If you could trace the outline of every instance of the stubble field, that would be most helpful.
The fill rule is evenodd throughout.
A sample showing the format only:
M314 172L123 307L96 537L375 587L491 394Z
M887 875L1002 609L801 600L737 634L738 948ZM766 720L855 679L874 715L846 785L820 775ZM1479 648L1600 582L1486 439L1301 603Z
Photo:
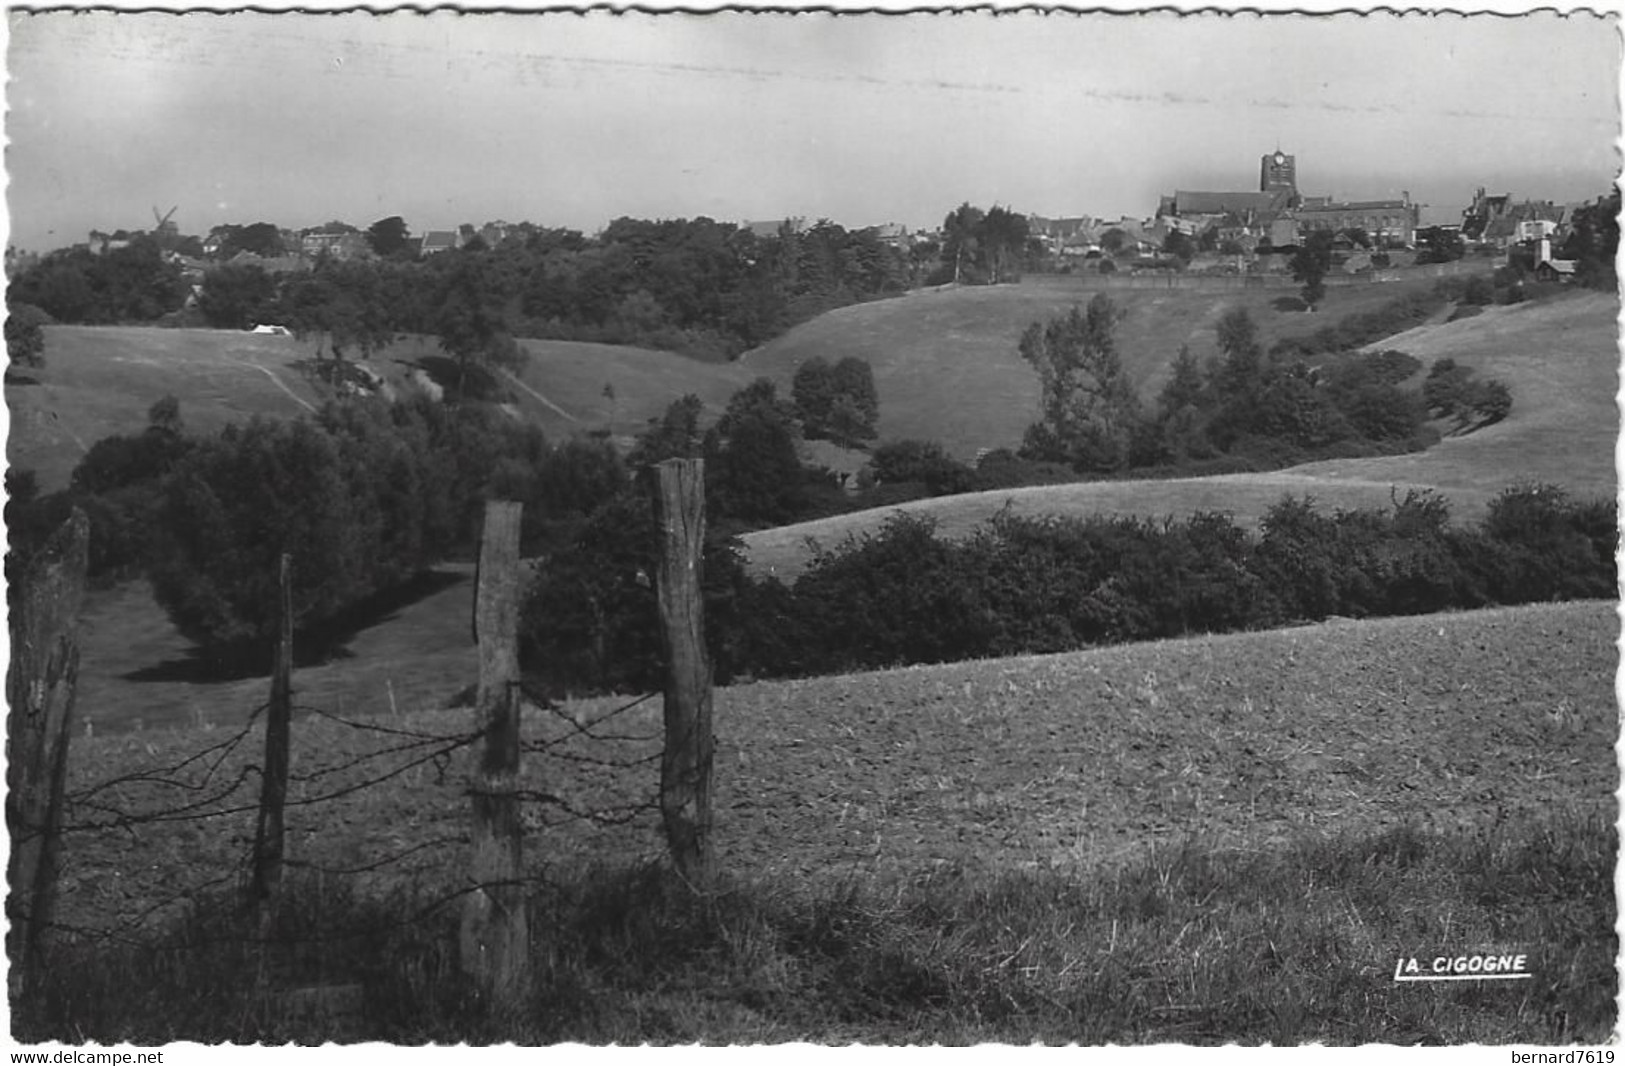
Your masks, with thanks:
M724 688L716 693L716 844L723 868L742 877L807 881L904 874L944 863L1002 869L1085 870L1143 859L1155 846L1193 842L1221 850L1266 851L1303 837L1401 827L1460 830L1568 811L1613 816L1617 621L1611 604L1581 603L1313 626L1030 657ZM655 795L658 763L617 770L585 760L631 763L659 752L660 712L657 697L613 716L628 701L596 700L526 711L526 737L558 745L526 760L526 785L562 800L533 810L527 856L538 872L657 856L663 848L654 809L630 810ZM468 819L465 752L335 800L289 811L295 857L352 869L400 852L414 856L386 869L387 879L455 883ZM105 925L237 869L251 835L254 792L221 798L219 808L247 807L205 823L178 822L71 834L67 844L67 910L75 924ZM306 803L422 754L416 747L342 771L331 768L402 742L318 716L296 721L293 776L316 775L289 797ZM71 790L168 765L235 732L226 726L99 737L76 742ZM454 738L473 729L470 709L407 713L373 720L388 728ZM139 783L95 795L126 811L172 802L174 791ZM251 739L209 772L217 784L260 757ZM566 812L627 811L629 823L604 827ZM317 708L302 671L295 675L296 702ZM69 821L95 823L97 811L81 807Z

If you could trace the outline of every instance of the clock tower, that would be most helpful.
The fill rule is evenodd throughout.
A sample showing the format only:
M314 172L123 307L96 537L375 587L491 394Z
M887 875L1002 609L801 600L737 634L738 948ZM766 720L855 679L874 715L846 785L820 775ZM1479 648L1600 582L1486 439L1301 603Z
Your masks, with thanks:
M1261 157L1260 192L1272 192L1283 189L1289 191L1294 202L1298 199L1295 168L1295 156L1285 154L1278 149Z

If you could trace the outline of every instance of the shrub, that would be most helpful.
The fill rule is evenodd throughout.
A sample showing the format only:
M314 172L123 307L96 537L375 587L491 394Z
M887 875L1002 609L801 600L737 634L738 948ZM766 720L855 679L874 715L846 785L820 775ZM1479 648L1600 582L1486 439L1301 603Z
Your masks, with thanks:
M44 339L43 326L51 324L54 320L42 309L29 303L19 302L8 302L4 333L7 357L12 365L38 367L44 364Z
M1520 603L1559 599L1614 596L1618 591L1614 557L1606 530L1613 517L1611 504L1604 501L1576 508L1562 488L1547 484L1521 484L1504 490L1491 502L1483 527L1484 534L1510 551L1494 574L1488 591L1497 603Z
M1495 294L1495 286L1493 280L1483 275L1474 275L1466 280L1460 299L1464 303L1471 306L1483 307L1494 302Z
M1337 550L1336 522L1316 512L1311 496L1299 498L1286 497L1267 511L1261 522L1263 533L1256 555L1258 571L1271 595L1274 609L1272 620L1321 619L1338 612L1341 605L1339 575L1344 562Z
M965 570L962 550L936 537L934 519L899 512L889 517L879 532L849 541L835 552L818 554L795 586L796 599L826 669L836 670L961 659L987 654L994 636L977 584Z
M974 480L973 471L966 465L948 456L940 444L931 441L900 440L883 443L874 449L868 465L860 476L860 483L865 485L921 482L931 495L948 495L970 491Z
M520 634L522 664L553 696L585 692L650 692L664 685L662 648L654 580L658 565L659 535L648 493L633 485L600 506L578 526L574 537L551 552L523 607ZM736 542L708 530L702 558L702 580L707 643L715 678L720 684L731 680L743 655L758 654L765 641L749 642L741 606L772 601L761 593L750 597Z

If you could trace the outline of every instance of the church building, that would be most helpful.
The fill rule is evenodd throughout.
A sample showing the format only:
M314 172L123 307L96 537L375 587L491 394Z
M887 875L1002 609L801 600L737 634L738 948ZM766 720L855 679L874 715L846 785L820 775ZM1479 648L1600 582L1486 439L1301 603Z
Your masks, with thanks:
M1303 234L1317 230L1361 229L1381 244L1410 246L1413 242L1419 213L1407 194L1401 199L1346 202L1333 201L1328 197L1305 196L1298 189L1295 156L1278 150L1260 156L1258 191L1237 192L1178 191L1161 199L1157 217L1187 222L1185 228L1199 233L1216 226L1221 237L1268 241L1277 247L1296 244Z

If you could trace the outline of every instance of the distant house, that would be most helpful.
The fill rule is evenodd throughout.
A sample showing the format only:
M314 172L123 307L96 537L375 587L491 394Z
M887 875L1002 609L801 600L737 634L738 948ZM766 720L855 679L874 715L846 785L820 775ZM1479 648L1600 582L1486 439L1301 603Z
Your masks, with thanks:
M913 244L912 239L905 225L898 223L888 223L867 228L866 232L870 233L881 243L894 248L907 249Z
M129 234L123 230L119 230L112 234L107 234L93 229L89 234L89 247L93 254L102 255L128 247L131 242Z
M255 265L268 274L307 272L310 268L310 262L300 255L288 255L276 257L264 257L249 251L242 251L227 261L234 265Z
M1481 187L1476 190L1473 201L1462 213L1463 218L1461 232L1464 238L1473 241L1482 240L1487 227L1506 212L1511 202L1510 194L1494 196L1487 195L1485 187Z
M446 251L455 250L461 246L462 242L458 231L428 231L422 238L419 254L424 257Z
M487 247L494 249L500 245L512 234L517 234L517 227L503 221L487 222L479 229L477 234Z
M791 232L799 234L808 229L804 218L787 218L778 220L767 220L745 221L741 223L739 228L749 232L761 239L766 239L778 236L782 228L788 226Z
M1537 240L1542 236L1555 236L1561 230L1566 213L1565 208L1550 201L1526 201L1519 203L1509 203L1485 224L1478 240L1503 252L1522 240ZM1547 229L1542 223L1550 223L1550 231L1543 234L1535 231ZM1520 232L1531 232L1533 236L1520 236Z
M1548 259L1537 264L1535 271L1536 277L1543 281L1566 282L1572 279L1575 275L1577 263L1573 260Z
M324 254L332 258L345 261L371 257L371 248L364 235L351 230L311 230L301 236L299 246L304 255L311 258L316 258Z
M1416 205L1406 198L1368 201L1306 203L1295 210L1293 214L1302 230L1309 231L1321 230L1336 232L1355 229L1363 230L1381 245L1409 246L1414 244L1418 218Z

